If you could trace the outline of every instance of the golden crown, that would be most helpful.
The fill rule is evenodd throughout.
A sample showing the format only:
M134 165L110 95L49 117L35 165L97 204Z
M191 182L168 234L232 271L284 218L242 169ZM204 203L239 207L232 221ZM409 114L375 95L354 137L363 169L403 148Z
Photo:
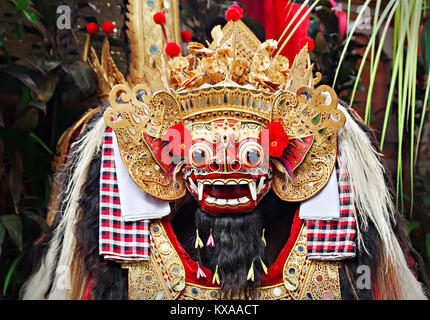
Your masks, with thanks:
M345 116L337 107L337 97L332 88L324 85L314 88L321 78L320 73L314 78L306 44L290 66L287 58L274 54L277 44L273 39L261 43L241 20L228 22L222 30L218 25L212 31L213 42L207 47L195 42L188 43L188 56L171 58L158 54L158 70L164 90L154 92L148 83L138 84L132 88L126 83L113 86L109 98L110 107L105 112L104 117L106 122L116 133L122 158L132 178L141 189L159 199L170 201L178 199L186 194L186 187L181 176L172 177L165 171L155 150L155 140L162 141L169 128L176 124L190 124L225 119L236 119L240 121L257 123L264 127L269 123L280 119L288 136L299 139L312 136L312 145L300 162L295 165L295 180L287 183L282 167L274 165L273 189L281 199L289 201L301 201L311 197L321 190L329 180L336 160L338 131L345 123Z

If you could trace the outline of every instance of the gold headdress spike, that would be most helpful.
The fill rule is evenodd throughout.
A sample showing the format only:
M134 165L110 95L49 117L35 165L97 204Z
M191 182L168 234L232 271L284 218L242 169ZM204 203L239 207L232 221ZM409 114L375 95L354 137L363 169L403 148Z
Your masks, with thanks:
M196 233L195 248L200 247L198 248L203 248L203 243L199 236L198 228L197 230L196 228Z
M175 180L160 169L160 155L155 147L154 140L163 139L168 129L177 124L182 124L191 129L194 125L211 123L215 120L233 119L238 121L254 123L258 128L267 126L270 122L282 120L282 125L293 146L290 162L296 179L286 182L285 172L274 166L272 188L281 199L287 201L303 201L317 194L327 183L333 170L337 153L337 133L345 121L345 116L337 107L337 97L332 88L325 85L314 87L322 77L319 73L314 79L306 45L291 64L286 57L279 55L273 58L271 54L277 46L276 40L268 40L262 44L241 21L236 21L236 59L232 58L232 36L233 26L230 20L223 29L216 27L213 31L214 41L207 47L201 44L191 42L188 46L189 56L172 58L168 64L170 90L153 93L145 86L139 85L131 88L127 85L114 86L110 94L110 108L105 113L105 122L116 131L122 158L132 178L141 189L158 199L173 201L185 195L186 191L184 180L179 174ZM137 98L139 92L144 92Z
M215 283L220 284L220 281L218 271L219 266L217 265L216 264L215 274L214 272L212 283L215 284Z
M101 63L94 49L91 45L90 52L90 56L87 60L91 67L95 72L97 77L98 83L98 87L100 99L104 102L108 100L109 94L111 90L115 85L120 84L125 84L126 82L123 75L122 75L110 54L110 47L109 42L107 37L105 37L102 46Z
M255 275L254 272L254 261L252 261L252 262L247 275L247 280L255 281L254 280Z
M268 270L261 257L259 257L262 268L265 274L268 274Z

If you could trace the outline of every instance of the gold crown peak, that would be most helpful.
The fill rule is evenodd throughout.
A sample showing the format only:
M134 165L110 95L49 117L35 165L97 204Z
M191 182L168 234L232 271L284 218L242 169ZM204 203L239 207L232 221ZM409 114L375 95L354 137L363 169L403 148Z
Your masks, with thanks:
M168 73L169 87L177 93L193 90L205 86L240 86L250 89L256 89L272 93L282 89L294 92L301 86L306 86L313 88L321 80L321 74L317 73L314 79L312 73L313 66L310 62L306 44L301 50L291 65L287 58L281 55L273 56L278 44L276 40L269 39L261 43L242 21L234 22L230 21L223 28L216 26L212 31L213 42L207 47L200 43L192 42L188 44L188 55L184 57L176 57L169 60L168 65Z

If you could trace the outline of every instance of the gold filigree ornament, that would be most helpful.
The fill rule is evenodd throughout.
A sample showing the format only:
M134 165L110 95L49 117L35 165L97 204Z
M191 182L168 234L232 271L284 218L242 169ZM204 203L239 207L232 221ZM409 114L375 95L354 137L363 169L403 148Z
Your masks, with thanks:
M303 201L317 194L327 183L333 170L337 154L337 135L345 120L344 114L337 108L338 99L333 89L325 85L314 87L322 77L319 73L314 79L306 45L301 51L290 67L287 59L282 57L272 58L271 52L276 48L276 41L266 41L263 45L241 21L230 22L221 30L218 26L213 33L216 38L207 50L202 44L190 43L188 50L192 53L185 58L178 58L170 62L169 78L175 80L169 91L159 91L153 94L145 85L138 85L131 89L127 84L115 85L110 94L110 106L104 114L106 122L116 133L122 158L132 178L141 189L155 198L167 201L173 201L185 196L186 188L182 176L172 177L160 161L163 151L153 152L168 143L162 139L169 128L180 123L191 129L196 124L227 119L266 126L272 121L281 121L289 138L299 140L312 136L312 146L304 151L297 163L291 163L295 178L287 180L283 167L275 162L273 168L274 177L272 186L276 194L284 201ZM217 55L224 57L221 61L216 60Z
M130 263L123 263L121 268L128 269L129 295L129 300L171 300L175 299L182 300L220 300L219 285L214 281L213 286L204 286L191 282L186 281L186 271L181 259L180 253L177 252L160 220L154 220L150 225L151 241L150 260ZM339 275L339 262L308 260L307 255L307 249L306 226L302 225L301 230L282 268L282 281L277 284L257 288L255 300L341 300L341 295ZM233 299L243 299L243 297L233 297Z
M114 86L109 99L111 108L107 109L104 114L105 122L115 131L122 159L132 179L144 192L158 199L168 201L173 201L185 196L186 188L182 178L174 179L171 175L167 174L159 158L153 150L160 150L160 155L165 152L163 143L159 138L173 125L181 122L173 96L163 90L153 96L148 88L144 85L138 85L131 89L127 84ZM140 92L140 99L136 98Z

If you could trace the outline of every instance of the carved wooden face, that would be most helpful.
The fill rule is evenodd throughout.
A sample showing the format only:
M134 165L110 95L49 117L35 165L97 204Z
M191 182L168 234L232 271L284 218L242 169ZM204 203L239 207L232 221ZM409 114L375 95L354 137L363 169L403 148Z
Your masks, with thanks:
M260 125L255 123L243 123L236 120L224 119L226 120L218 120L208 123L199 123L193 124L191 129L192 137L192 143L188 151L187 163L183 171L183 177L188 189L197 200L204 211L215 214L219 213L230 214L253 211L261 199L271 189L272 172L269 162L269 156L259 139Z

